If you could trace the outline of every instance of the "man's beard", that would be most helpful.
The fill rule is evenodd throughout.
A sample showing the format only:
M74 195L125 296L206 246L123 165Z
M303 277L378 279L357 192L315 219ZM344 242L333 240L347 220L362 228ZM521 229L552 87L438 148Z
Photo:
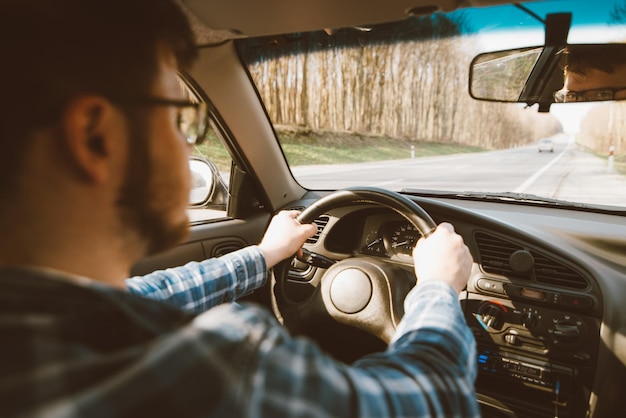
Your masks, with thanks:
M145 245L145 256L168 249L177 244L187 237L189 230L189 225L186 219L175 226L170 224L168 215L172 208L168 204L168 195L171 190L166 190L158 187L159 185L151 181L156 170L150 159L148 144L148 130L143 127L149 126L145 112L130 112L128 165L126 169L126 180L120 191L120 195L117 202L119 210L123 234L127 230L136 233L140 243Z

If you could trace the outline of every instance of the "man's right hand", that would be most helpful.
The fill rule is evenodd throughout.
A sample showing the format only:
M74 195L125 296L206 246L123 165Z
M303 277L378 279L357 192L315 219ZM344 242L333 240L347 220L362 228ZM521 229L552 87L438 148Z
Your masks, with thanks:
M266 264L269 269L281 261L296 254L301 255L302 247L306 240L314 235L317 231L317 226L314 224L302 224L296 219L300 212L295 210L286 210L278 213L272 219L259 246L266 259Z
M441 223L429 238L421 238L415 247L413 253L415 272L419 283L429 280L441 280L451 285L457 293L464 289L469 278L473 261L472 257L461 236L455 233L453 225L447 223Z

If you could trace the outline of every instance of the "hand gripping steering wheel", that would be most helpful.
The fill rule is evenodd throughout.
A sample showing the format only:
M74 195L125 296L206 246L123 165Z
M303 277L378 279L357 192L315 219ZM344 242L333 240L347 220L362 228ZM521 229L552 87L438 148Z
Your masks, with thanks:
M408 271L385 259L366 256L355 256L335 262L323 256L308 253L309 262L317 258L326 260L327 268L323 273L318 285L311 294L303 300L291 296L287 288L288 274L291 259L282 262L274 268L275 280L272 296L274 311L288 329L295 333L300 333L323 315L329 316L336 322L361 329L377 337L388 344L404 312L403 303L405 296L415 284L416 279L413 271ZM405 196L388 190L371 187L359 187L339 190L322 198L307 208L299 215L298 220L303 223L311 223L318 217L332 209L346 206L361 205L373 205L386 207L400 214L416 227L423 237L427 237L435 230L436 224L420 206Z

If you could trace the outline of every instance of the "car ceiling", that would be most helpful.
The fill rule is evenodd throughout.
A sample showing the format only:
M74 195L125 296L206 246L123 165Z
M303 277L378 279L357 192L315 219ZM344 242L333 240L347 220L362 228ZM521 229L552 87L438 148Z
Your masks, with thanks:
M179 0L190 16L193 28L197 35L199 44L211 44L238 37L249 37L356 26L369 25L402 19L409 15L423 15L439 11L446 12L465 7L476 7L512 3L510 0L335 0L309 0L303 1L281 0Z

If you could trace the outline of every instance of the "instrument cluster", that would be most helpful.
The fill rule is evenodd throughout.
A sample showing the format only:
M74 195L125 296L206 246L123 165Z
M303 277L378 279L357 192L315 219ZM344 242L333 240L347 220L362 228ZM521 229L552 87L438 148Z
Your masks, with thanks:
M364 225L364 231L360 245L360 252L364 254L389 258L396 258L408 261L412 260L412 251L417 242L422 236L418 229L407 220L399 216L390 218L388 214L382 214L366 217Z

